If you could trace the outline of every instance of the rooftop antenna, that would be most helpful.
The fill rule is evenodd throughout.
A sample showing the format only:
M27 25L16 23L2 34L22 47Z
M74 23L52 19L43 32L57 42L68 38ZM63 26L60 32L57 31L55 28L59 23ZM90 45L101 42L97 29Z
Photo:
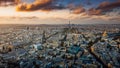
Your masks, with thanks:
M71 29L71 24L69 19L69 29Z

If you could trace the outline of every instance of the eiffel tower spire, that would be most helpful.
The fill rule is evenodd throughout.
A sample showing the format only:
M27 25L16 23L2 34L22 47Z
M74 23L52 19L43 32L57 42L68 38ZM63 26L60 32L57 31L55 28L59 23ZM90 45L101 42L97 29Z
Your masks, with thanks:
M45 35L45 31L43 31L42 42L43 43L47 42L46 41Z
M69 29L71 29L71 24L69 19Z

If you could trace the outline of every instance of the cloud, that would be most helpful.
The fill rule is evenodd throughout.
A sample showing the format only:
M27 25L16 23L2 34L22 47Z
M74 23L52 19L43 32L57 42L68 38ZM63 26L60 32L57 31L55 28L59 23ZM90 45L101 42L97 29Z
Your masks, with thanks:
M79 7L78 7L72 10L72 13L75 14L79 14L85 12L85 9L81 6Z
M0 0L0 2L14 2L14 0Z
M59 5L56 5L54 4L55 0L34 0L36 1L31 4L29 4L23 3L17 6L16 9L18 11L30 11L41 10L45 10L49 11L55 9L61 9L65 8Z
M103 12L101 11L103 10L99 9L92 8L88 10L88 14L91 15L99 15Z
M87 9L89 10L86 9L82 6L79 7L77 4L77 6L73 4L68 5L68 8L72 10L72 13L77 14L83 13L84 12L89 15L104 15L108 12L116 12L112 10L119 7L120 7L120 0L119 1L111 2L109 2L105 1L101 3L95 8L92 8L94 7Z
M45 1L41 0L36 0L34 3L30 4L23 3L17 6L16 9L18 11L31 11L39 9L45 7L51 3L53 1L51 0L43 0Z
M5 2L9 3L8 2L15 4L17 4L21 2L21 0L0 0L0 3L7 3Z
M0 6L5 6L14 5L15 3L15 1L13 0L0 0Z
M111 4L110 3L110 2L105 1L105 2L100 3L98 7L98 9L101 8L105 7Z
M103 2L100 4L99 5L97 8L93 8L89 9L88 14L93 15L98 15L107 14L105 13L110 12L114 9L120 7L120 1L115 1L117 2L111 2L113 3L107 2Z
M104 2L99 5L97 9L102 9L104 11L110 10L117 7L120 7L120 2L118 1L116 2L111 3L107 2Z
M72 4L68 4L67 7L71 12L73 14L80 14L86 12L86 9L81 5L75 5L71 3Z
M18 4L22 1L20 0L14 0L15 5L16 4Z
M70 4L69 1L65 1L65 2L69 2L63 5L62 2L62 0L35 0L33 3L29 4L24 3L17 5L16 10L19 11L30 11L43 10L47 11L56 10L67 9L72 10L72 13L75 14L79 14L85 12L85 9L82 7L84 6L76 5L73 3L77 1L72 1L74 0L70 1Z

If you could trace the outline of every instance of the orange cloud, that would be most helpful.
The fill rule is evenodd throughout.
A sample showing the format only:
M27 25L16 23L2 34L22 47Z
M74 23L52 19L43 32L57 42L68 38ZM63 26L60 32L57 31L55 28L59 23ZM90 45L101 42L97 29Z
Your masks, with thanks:
M104 11L104 10L108 10L118 7L120 7L120 1L116 1L118 2L109 3L111 2L104 2L99 5L97 9L100 9Z
M78 7L72 10L72 13L77 14L79 14L85 12L85 9L81 6L79 7Z
M15 4L19 4L21 1L22 0L14 0Z
M88 14L91 15L99 15L103 12L101 11L103 10L97 9L92 8L88 10Z
M100 3L98 7L98 8L102 7L106 7L105 6L110 4L110 2L105 2L107 1Z
M106 14L104 13L109 12L115 8L120 7L120 1L117 1L112 3L108 2L103 2L100 4L99 5L97 8L93 8L89 9L88 14L93 15L97 15Z
M34 3L30 4L26 4L24 3L17 6L16 9L18 11L32 11L36 10L41 9L51 4L53 0L36 0Z

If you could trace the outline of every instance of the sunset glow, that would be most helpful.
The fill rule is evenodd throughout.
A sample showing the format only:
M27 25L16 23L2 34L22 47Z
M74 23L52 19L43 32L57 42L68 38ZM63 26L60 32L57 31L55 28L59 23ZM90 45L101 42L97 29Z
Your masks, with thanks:
M26 19L31 19L32 21L32 22L30 20L31 25L33 23L34 25L33 21L38 21L37 22L37 24L55 24L55 21L53 20L57 20L57 23L60 24L64 24L68 23L67 21L71 20L72 23L83 24L90 24L98 22L99 23L119 23L120 18L119 9L120 6L115 4L119 4L120 3L119 1L115 1L111 0L109 1L111 2L103 1L99 3L98 2L94 2L93 3L96 3L94 4L81 6L76 6L80 4L76 2L78 1L74 1L74 2L69 4L69 1L65 1L65 5L64 2L62 6L61 7L58 3L60 3L59 0L57 1L59 2L55 4L51 2L54 2L51 0L44 0L46 1L39 0L41 1L37 0L36 1L32 0L21 0L20 3L21 4L16 5L12 5L12 6L8 4L8 6L0 6L0 15L1 19L0 20L0 24L4 24L11 23L18 24L22 23L26 21ZM19 23L16 22L14 23L14 18L17 18ZM111 9L113 10L108 12L107 10L104 9ZM96 9L97 6L102 8L99 9ZM9 21L8 21L4 18L7 18L11 20ZM21 23L21 20L20 20L23 16L23 20ZM93 8L93 6L96 4L96 7ZM111 6L111 8L106 7L108 6ZM43 23L38 23L41 21ZM93 2L92 1L91 0L91 4ZM49 23L46 22L50 21L49 22ZM55 2L57 2L56 0ZM78 2L80 2L79 0ZM7 3L9 3L8 1ZM113 8L112 6L113 4ZM93 20L94 18L94 22ZM24 3L21 3L22 2ZM27 18L24 18L25 17Z

